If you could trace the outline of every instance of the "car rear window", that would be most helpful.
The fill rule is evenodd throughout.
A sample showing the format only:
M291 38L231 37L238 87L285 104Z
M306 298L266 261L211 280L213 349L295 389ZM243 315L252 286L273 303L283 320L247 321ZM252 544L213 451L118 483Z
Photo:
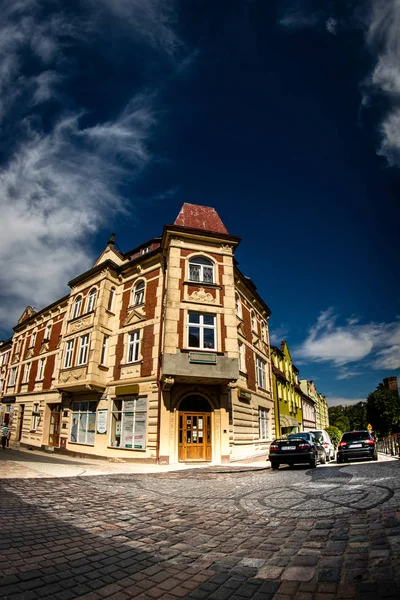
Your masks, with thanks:
M322 431L313 431L312 433L318 440L322 441L324 440L323 433Z
M342 438L343 441L358 440L363 440L368 439L371 437L369 433L364 431L359 431L357 432L353 432L345 433Z
M288 437L288 439L294 439L298 438L305 439L309 441L311 436L310 435L309 433L301 432L300 433L290 434Z

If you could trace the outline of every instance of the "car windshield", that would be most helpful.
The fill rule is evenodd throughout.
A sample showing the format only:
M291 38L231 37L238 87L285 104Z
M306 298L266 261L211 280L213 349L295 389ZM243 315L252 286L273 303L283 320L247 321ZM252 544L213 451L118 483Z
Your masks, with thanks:
M311 436L310 435L309 433L302 432L298 433L290 434L288 437L289 440L296 439L304 439L309 441Z
M342 438L343 441L353 441L369 439L371 437L369 433L366 431L359 431L355 432L349 432L344 434Z

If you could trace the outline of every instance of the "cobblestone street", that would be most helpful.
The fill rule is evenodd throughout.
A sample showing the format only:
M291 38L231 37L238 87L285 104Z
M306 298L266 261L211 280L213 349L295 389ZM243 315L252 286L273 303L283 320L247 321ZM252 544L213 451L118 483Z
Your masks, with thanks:
M143 599L200 599L307 600L399 598L400 576L400 461L380 456L379 462L339 465L331 463L313 470L305 467L258 470L226 470L216 467L153 474L123 474L80 477L2 480L1 513L0 596L10 600L35 600L42 597L54 600Z

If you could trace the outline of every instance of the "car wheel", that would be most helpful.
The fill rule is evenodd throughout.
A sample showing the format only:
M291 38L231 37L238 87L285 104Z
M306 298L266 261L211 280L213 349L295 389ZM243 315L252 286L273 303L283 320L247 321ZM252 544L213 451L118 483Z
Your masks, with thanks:
M374 462L375 461L378 461L378 454L375 454L373 457Z
M311 463L309 463L311 468L316 468L317 466L317 461L314 457L314 459L309 462Z
M337 457L337 463L340 464L343 462L343 461L342 457Z
M271 466L273 470L278 470L279 468L279 463L271 463Z
M324 453L322 458L321 460L321 464L326 464L327 460L326 454Z

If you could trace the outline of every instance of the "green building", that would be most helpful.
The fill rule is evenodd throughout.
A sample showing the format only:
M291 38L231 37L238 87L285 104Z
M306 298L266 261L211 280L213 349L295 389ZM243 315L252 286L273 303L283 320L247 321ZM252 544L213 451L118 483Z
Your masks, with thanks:
M303 430L302 402L302 391L300 387L298 377L299 371L293 363L291 357L286 341L282 341L280 348L271 345L272 371L272 379L275 408L275 428L277 437L294 432L298 432Z

